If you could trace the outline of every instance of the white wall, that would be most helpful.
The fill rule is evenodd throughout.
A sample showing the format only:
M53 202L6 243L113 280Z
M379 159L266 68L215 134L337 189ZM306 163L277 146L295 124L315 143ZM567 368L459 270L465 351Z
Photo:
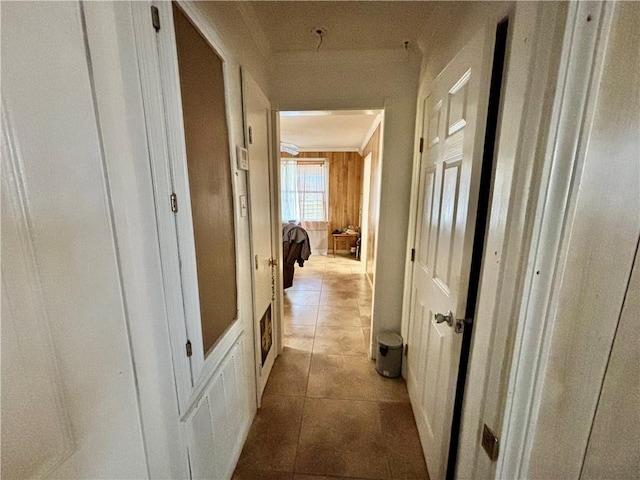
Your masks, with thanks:
M372 336L384 330L400 331L401 322L402 298L409 206L409 194L414 146L415 101L418 83L418 65L414 55L409 60L405 51L358 51L297 53L280 53L275 55L275 66L271 78L271 97L275 108L282 110L327 109L356 109L385 108L380 203L381 207L377 237L377 272L375 276Z

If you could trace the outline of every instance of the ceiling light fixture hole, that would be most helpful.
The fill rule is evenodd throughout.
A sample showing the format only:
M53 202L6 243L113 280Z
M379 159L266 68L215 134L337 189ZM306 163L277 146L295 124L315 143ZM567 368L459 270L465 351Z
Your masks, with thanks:
M326 29L325 27L314 27L311 32L318 36L320 36L320 37L325 35L327 30Z

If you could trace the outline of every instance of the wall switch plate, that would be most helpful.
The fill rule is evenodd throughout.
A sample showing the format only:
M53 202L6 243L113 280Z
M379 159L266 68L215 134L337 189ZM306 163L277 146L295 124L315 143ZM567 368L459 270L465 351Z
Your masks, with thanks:
M247 199L246 195L240 195L240 213L243 218L247 216L248 212L247 203Z
M243 170L249 170L248 150L240 146L236 146L237 168Z
M489 457L492 461L496 461L498 457L499 449L499 439L489 427L485 423L484 425L482 437L482 446Z

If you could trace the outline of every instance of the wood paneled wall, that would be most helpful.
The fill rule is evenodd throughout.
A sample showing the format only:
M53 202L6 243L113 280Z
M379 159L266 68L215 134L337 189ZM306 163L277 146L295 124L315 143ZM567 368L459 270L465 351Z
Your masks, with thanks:
M373 281L375 266L375 260L376 236L379 217L380 194L381 186L380 177L381 167L381 153L380 149L381 133L381 126L379 125L367 144L363 151L363 158L371 152L371 174L369 212L368 238L366 266L368 277Z
M363 158L358 152L302 152L294 157L285 153L280 154L284 158L293 158L297 159L312 158L326 158L329 163L329 224L327 233L329 248L332 248L332 241L331 232L337 229L341 229L349 225L359 226L360 218L360 209L362 197L363 170L364 162Z

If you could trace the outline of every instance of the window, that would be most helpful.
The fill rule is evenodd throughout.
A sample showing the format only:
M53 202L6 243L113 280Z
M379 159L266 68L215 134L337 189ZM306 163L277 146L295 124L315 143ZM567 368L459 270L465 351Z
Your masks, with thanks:
M325 159L315 160L299 160L283 159L281 163L281 186L282 220L286 222L292 221L301 222L328 221L328 164Z

